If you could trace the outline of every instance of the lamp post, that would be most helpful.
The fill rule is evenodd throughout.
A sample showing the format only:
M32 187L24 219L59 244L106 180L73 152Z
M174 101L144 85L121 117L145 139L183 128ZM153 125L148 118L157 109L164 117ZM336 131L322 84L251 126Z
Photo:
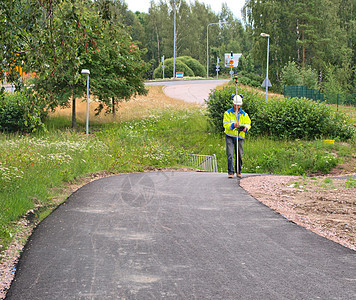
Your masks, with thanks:
M175 66L176 50L176 1L174 0L174 46L173 63L173 79L175 79Z
M90 134L89 133L89 79L90 71L86 69L84 69L80 72L83 74L87 74L87 108L86 125L86 135Z
M266 100L267 102L268 92L268 87L271 86L272 86L268 78L268 73L269 57L269 39L270 35L265 33L261 33L260 36L265 37L267 37L267 60L266 73L266 77L263 83L261 85L266 87Z
M211 23L207 25L207 80L209 77L209 53L208 49L209 45L208 40L208 30L210 25L219 25L221 28L222 24L226 24L228 22L224 21L222 23L220 19L218 23Z

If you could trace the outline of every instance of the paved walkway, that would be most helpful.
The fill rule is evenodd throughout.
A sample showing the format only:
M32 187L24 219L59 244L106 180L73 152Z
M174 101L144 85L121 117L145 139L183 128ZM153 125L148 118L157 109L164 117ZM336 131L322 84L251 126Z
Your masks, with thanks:
M205 100L207 100L211 90L215 89L216 87L228 82L228 79L220 79L218 80L215 79L211 80L190 80L184 81L176 80L156 82L149 82L145 85L164 85L163 92L168 96L177 99L183 100L186 102L201 104L205 105Z
M21 258L14 282L8 295L8 299L221 299L356 299L356 260L355 252L310 232L288 221L253 198L237 185L236 180L227 179L226 174L182 172L156 172L113 176L92 182L77 191L51 215L40 224L32 236Z

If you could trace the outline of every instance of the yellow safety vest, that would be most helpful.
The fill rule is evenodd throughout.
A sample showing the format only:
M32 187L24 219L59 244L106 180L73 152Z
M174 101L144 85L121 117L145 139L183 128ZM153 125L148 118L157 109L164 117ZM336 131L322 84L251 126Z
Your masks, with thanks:
M237 129L233 125L237 122L236 113L233 107L224 113L223 124L223 125L225 129L225 134L232 137L236 137L237 133ZM243 126L247 127L247 132L250 130L251 126L251 122L250 118L246 112L245 112L240 108L238 113L239 125L243 125ZM239 139L244 139L245 137L245 132L241 131L239 133Z

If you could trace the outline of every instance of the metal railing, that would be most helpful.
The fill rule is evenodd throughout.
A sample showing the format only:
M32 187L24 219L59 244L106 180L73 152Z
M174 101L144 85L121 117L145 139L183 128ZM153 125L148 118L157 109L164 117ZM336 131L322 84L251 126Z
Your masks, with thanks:
M203 171L212 172L218 172L216 154L210 155L189 154L185 156L184 163L185 165L196 168Z

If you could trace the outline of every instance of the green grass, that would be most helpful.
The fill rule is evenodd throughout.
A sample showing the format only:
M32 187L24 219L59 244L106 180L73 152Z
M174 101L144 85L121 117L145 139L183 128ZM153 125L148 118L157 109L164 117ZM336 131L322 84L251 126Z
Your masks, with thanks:
M339 112L344 114L347 115L349 122L355 126L356 126L356 107L352 106L347 106L341 105L340 104L338 108L336 105L329 104L331 105L329 105L333 111L339 111Z
M146 170L165 168L178 168L183 166L185 154L216 154L219 172L226 172L227 167L224 135L209 132L209 125L203 109L196 108L187 110L160 110L152 111L150 116L142 120L101 124L91 123L91 134L87 137L83 132L79 133L66 129L70 125L67 119L58 117L49 120L47 124L48 132L28 136L10 135L0 135L0 250L5 249L12 238L15 230L12 225L29 210L39 206L48 206L51 210L56 190L64 183L93 172L108 171L115 173L124 172L140 172ZM328 173L340 160L347 159L354 154L355 144L338 143L334 144L325 144L321 141L275 141L267 137L247 138L244 143L244 162L243 173L264 173L302 175L314 172ZM41 219L47 215L49 211L42 211ZM336 158L334 153L338 153L340 158ZM350 180L350 187L355 183Z

